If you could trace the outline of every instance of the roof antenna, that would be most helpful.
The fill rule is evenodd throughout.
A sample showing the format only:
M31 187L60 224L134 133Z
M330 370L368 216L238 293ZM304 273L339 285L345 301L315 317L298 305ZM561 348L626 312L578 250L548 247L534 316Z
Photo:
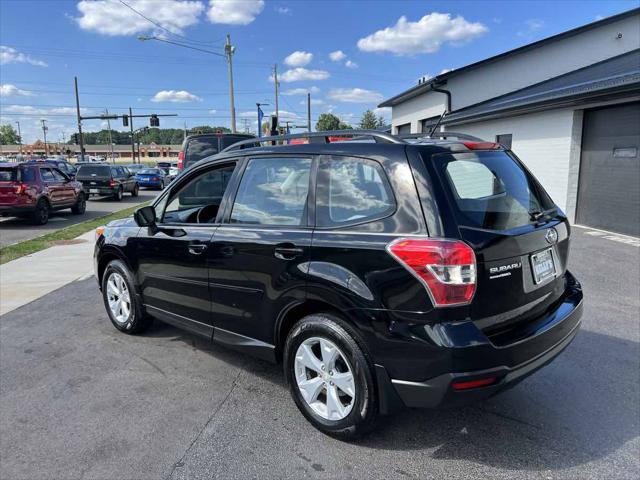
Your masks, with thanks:
M447 112L446 108L430 131L428 137L431 138L433 134L436 130L440 124L442 120L445 116Z

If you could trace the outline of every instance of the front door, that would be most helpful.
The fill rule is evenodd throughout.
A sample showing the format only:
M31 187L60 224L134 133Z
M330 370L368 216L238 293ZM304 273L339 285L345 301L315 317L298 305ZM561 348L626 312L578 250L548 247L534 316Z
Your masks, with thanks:
M211 240L218 226L218 213L227 184L236 165L232 163L193 172L184 178L162 197L160 202L156 205L157 229L142 229L135 241L138 264L137 273L144 304L150 313L166 321L208 336L212 334L211 321L211 306L209 286L209 271L212 255Z
M214 340L252 348L254 354L268 357L273 339L273 328L275 317L285 306L305 299L305 264L308 260L312 234L308 219L308 198L312 157L279 156L251 158L246 160L233 205L226 209L225 220L214 234L211 257L210 280L213 309Z

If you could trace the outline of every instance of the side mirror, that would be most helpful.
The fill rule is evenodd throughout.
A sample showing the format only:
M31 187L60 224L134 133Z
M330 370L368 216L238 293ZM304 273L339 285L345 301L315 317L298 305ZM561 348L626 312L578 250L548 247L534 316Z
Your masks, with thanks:
M144 206L135 211L134 216L135 221L139 227L151 227L155 225L156 219L156 214L155 210L153 206Z

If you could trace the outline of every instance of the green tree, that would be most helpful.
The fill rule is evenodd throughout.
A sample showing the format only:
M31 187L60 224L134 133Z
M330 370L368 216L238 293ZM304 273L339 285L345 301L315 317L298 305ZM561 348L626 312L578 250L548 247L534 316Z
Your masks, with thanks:
M352 129L352 126L348 124L341 121L337 116L330 113L324 113L320 115L316 124L316 131L326 131L339 130Z
M8 124L0 125L0 144L5 145L13 145L21 143L21 139L12 125Z
M375 115L372 110L366 110L363 114L359 124L359 128L364 129L376 129L379 125Z

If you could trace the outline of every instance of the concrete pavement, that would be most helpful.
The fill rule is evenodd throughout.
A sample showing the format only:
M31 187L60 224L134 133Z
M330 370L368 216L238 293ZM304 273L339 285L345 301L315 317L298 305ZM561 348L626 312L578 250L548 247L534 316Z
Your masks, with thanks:
M12 261L0 266L0 316L35 300L75 280L92 275L93 269L93 252L95 241L95 231L93 230L73 240L70 244L58 245Z

